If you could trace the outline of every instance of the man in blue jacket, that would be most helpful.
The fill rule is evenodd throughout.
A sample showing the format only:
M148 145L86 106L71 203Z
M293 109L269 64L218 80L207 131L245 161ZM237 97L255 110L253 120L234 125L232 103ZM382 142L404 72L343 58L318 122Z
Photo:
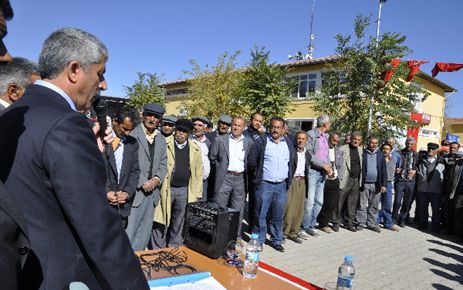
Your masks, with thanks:
M269 209L272 208L272 219L270 228L271 234L271 240L270 245L279 252L285 252L281 243L283 239L283 223L284 209L287 199L287 190L295 171L295 166L293 163L294 155L292 142L284 137L284 120L280 117L274 117L270 120L269 133L257 138L251 148L248 158L248 166L253 185L256 190L255 199L255 222L252 232L259 235L258 240L262 245L265 241L267 230L267 223L266 219Z

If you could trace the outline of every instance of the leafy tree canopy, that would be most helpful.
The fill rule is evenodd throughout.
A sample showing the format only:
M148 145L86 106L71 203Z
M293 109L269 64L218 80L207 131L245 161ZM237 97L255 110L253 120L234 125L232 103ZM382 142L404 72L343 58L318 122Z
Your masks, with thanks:
M133 85L124 88L126 94L129 99L128 104L138 109L140 109L145 105L149 103L157 103L163 106L165 105L166 90L160 86L161 82L160 78L157 74L145 73L137 72L138 78Z
M387 82L383 81L385 72L391 69L390 63L392 59L405 57L412 52L405 44L406 37L398 33L384 33L377 42L375 38L366 35L366 30L370 24L370 19L361 15L356 17L354 28L355 33L354 37L350 36L336 35L337 44L336 53L339 60L327 68L323 73L323 81L321 92L310 96L310 99L314 101L314 109L320 113L329 115L336 130L342 132L360 131L366 133L367 129L369 108L371 103L369 98L374 95L372 129L371 133L380 137L384 140L387 136L401 136L408 126L417 127L416 123L410 121L410 114L414 109L414 103L418 98L428 94L421 87L416 78L410 83L405 81L405 77L410 69L403 63L394 70L394 76Z

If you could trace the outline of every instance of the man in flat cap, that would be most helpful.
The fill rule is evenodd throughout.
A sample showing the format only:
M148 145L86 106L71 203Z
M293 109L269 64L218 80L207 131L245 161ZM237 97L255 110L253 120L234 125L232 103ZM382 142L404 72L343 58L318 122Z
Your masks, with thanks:
M154 210L159 200L159 193L166 174L167 163L166 148L166 142L165 138L157 129L161 119L165 111L163 107L157 104L151 103L144 106L142 117L142 122L132 131L131 135L136 138L139 144L138 156L140 168L140 175L137 186L137 190L134 198L132 204L131 212L128 219L128 225L126 231L133 248L136 251L145 250L149 243L153 222Z
M229 115L223 114L219 118L216 131L206 135L206 137L212 142L210 143L214 143L216 137L218 136L227 134L230 128L232 122L232 118Z
M184 243L182 234L186 208L187 203L192 203L202 198L202 188L203 184L202 179L202 164L201 149L197 143L188 139L193 129L193 123L188 119L179 119L176 124L176 128L173 137L167 138L167 175L161 189L161 194L160 201L155 210L154 222L152 234L153 248L160 248L180 246Z
M173 115L166 115L168 116L163 116L161 122L161 132L163 136L167 138L168 137L172 135L174 131L176 122L177 122L177 117L176 117Z
M206 117L200 116L192 117L193 127L191 138L193 140L200 146L202 155L203 175L203 195L202 199L204 202L207 198L208 186L208 180L211 170L211 165L208 156L211 146L211 141L207 138L205 134L205 130L209 121Z
M443 158L439 154L439 145L435 143L427 143L427 156L419 161L416 180L417 184L417 190L419 202L419 229L426 230L428 226L428 211L429 203L431 204L432 214L432 221L431 225L434 232L438 232L440 229L440 212L441 200L444 184L444 179L445 163Z

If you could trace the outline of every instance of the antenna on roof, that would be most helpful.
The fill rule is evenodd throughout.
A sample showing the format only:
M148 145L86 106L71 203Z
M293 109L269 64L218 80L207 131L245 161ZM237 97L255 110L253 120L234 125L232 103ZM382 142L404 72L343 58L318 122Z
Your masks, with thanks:
M312 60L313 58L314 46L312 43L315 38L315 34L313 32L313 25L315 8L315 4L316 0L313 0L312 8L311 12L310 31L309 40L309 44L307 47L307 52L304 56L301 51L298 51L294 56L290 54L288 57L291 60L297 61L304 60Z

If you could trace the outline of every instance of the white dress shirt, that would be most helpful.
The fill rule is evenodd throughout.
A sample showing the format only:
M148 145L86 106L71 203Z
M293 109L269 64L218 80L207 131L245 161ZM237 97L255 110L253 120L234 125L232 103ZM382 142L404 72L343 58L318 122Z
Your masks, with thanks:
M239 172L243 172L244 170L244 159L245 155L244 142L244 136L242 135L236 139L235 139L231 133L229 135L229 160L228 171Z
M304 177L305 175L305 168L306 158L305 160L306 149L304 148L303 152L298 151L297 154L297 165L296 170L294 176L299 176Z

